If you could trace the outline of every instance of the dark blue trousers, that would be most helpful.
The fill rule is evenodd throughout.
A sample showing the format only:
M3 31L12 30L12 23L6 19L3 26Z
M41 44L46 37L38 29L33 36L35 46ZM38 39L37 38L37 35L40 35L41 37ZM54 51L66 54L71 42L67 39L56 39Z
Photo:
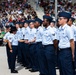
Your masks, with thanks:
M46 72L45 75L56 75L56 70L55 70L55 50L53 45L45 45L45 46L43 46L43 50L44 52L43 53L44 54L44 60L43 61L44 62L43 64L45 65L44 67L45 69L44 70ZM45 70L46 70L46 71Z
M10 70L10 61L11 63L10 58L10 50L8 44L6 44L6 50L7 56L8 66Z
M46 75L46 71L44 63L45 58L44 57L44 53L43 46L41 42L38 42L36 45L36 49L37 61L37 66L40 73L40 75Z
M30 57L30 53L29 48L29 44L26 44L25 42L24 47L25 49L24 54L25 52L24 57L26 65L26 67L31 67L30 60L31 62Z
M18 42L18 62L22 62L21 63L23 62L23 58L22 51L24 48L24 43L22 42Z
M18 50L18 46L12 46L12 48L13 52L10 54L11 62L11 71L15 70L15 66L16 58Z
M36 45L36 52L35 56L36 62L36 66L38 69L40 71L42 67L40 66L42 61L41 60L41 52L43 45L42 47L42 42L37 42Z
M76 66L76 40L75 42L75 51L74 55L75 53L74 57L75 55L74 67L74 71L75 75L76 75L76 70L75 72Z
M31 65L32 69L37 70L36 63L36 44L30 44L29 48L30 54Z
M76 41L75 43L75 70L76 68Z
M72 56L72 53L71 48L66 48L64 49L60 49L58 53L58 62L60 71L60 75L74 75L74 70L73 72L74 68L73 70Z
M23 47L22 52L24 59L24 64L27 68L29 65L29 44L24 43Z

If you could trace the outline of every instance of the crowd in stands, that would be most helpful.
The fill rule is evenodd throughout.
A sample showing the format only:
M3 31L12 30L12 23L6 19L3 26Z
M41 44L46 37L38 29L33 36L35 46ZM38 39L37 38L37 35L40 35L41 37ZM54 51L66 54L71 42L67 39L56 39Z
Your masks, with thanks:
M12 0L10 2L8 1L2 2L0 5L0 27L1 29L5 27L7 25L15 25L16 22L21 21L23 22L24 20L29 19L27 20L31 19L35 19L37 16L36 11L32 8L34 7L30 7L32 6L27 2L29 1L25 0L22 2L22 0L17 2L16 2Z
M76 19L76 3L73 3L72 0L57 0L57 5L58 9L57 10L58 12L63 11L69 11L71 14L72 12L72 16ZM41 2L39 2L39 5L44 8L44 13L53 17L55 17L55 0L49 0L51 1L48 0L44 1L46 0L41 0Z
M0 29L4 30L2 29L7 25L16 25L14 24L18 21L23 21L27 19L29 20L30 19L36 19L34 18L38 17L36 12L29 2L27 1L29 0L23 0L25 1L20 0L16 1L10 0L2 2L0 4ZM64 0L60 1L62 0L58 0L58 6L57 4L58 9L58 13L60 11L67 11L71 12L73 17L76 18L76 3L72 3L71 1L66 1ZM53 0L48 1L50 0L39 0L38 3L39 6L42 7L43 7L44 11L45 14L48 15L53 16L51 17L55 18L55 1Z

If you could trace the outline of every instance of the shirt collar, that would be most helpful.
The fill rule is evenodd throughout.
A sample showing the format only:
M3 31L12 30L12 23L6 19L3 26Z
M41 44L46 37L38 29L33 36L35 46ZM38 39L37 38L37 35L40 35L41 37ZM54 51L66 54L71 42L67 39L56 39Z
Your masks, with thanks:
M67 24L66 24L62 27L61 25L59 28L60 30L64 30L66 28Z
M12 36L16 35L12 33L11 33Z
M26 29L30 28L28 27L24 28Z
M44 29L47 30L51 28L49 25L47 28Z
M40 26L36 29L39 30L41 27Z

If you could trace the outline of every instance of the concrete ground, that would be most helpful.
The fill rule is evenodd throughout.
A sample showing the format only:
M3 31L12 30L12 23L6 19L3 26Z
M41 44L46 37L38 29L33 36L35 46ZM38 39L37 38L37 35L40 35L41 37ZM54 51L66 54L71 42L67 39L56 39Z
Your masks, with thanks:
M9 68L8 70L7 58L6 51L6 47L4 46L2 47L1 45L0 50L0 75L14 75L16 74L11 74ZM16 69L17 69L19 73L15 75L39 75L39 72L31 72L27 69L26 69L22 66L20 64L16 64ZM59 75L59 73L57 69L56 72L57 70L57 75Z
M0 47L0 75L13 75L15 74L11 74L9 69L8 68L7 60L6 49L5 47ZM39 72L38 72L33 73L29 72L28 68L26 71L24 67L18 64L16 64L16 69L17 69L19 73L15 75L39 75Z

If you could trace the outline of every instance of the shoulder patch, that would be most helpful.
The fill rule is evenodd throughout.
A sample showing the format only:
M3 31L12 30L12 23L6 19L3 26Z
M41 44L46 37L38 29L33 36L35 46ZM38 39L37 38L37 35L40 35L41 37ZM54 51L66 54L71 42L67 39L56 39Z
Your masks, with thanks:
M55 34L53 34L51 35L55 36Z

